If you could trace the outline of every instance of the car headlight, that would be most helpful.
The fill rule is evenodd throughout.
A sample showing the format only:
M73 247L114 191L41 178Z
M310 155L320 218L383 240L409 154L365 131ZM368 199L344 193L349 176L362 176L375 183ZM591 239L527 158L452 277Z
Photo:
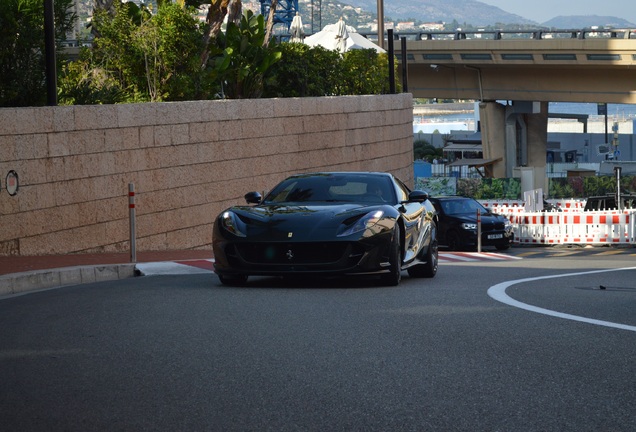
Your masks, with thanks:
M477 230L477 224L475 223L462 223L461 225L463 229L468 230L474 231Z
M233 212L226 211L220 216L220 221L223 228L234 235L241 237L246 237L245 229L244 225Z
M339 237L347 236L358 232L363 231L374 226L382 217L384 213L382 210L379 210L370 212L359 218L351 225L341 225L340 230L337 235Z

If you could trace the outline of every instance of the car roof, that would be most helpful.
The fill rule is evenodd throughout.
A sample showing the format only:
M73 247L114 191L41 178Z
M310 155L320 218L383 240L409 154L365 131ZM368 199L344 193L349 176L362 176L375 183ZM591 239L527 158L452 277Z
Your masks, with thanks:
M290 176L287 178L299 177L314 176L314 175L318 176L331 175L353 175L351 176L360 175L367 175L380 176L393 177L392 173L382 172L356 171L326 171L324 172L316 172L298 173Z

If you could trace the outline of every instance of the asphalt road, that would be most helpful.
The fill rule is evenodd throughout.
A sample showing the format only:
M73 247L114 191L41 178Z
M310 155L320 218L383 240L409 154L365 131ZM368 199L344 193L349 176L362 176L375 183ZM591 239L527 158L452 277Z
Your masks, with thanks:
M636 431L636 270L588 272L636 266L632 253L618 256L530 257L515 261L444 264L435 279L410 279L406 274L398 288L379 287L369 280L296 281L256 278L245 288L223 287L213 274L152 276L44 291L0 300L0 428L4 431L113 431L339 431Z

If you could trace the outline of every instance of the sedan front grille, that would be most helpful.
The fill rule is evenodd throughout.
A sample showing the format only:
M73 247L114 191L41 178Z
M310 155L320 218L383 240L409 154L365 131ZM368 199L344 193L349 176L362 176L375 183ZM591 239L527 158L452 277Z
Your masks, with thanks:
M484 232L498 231L502 231L506 228L504 222L502 222L496 221L498 222L482 222L481 231Z

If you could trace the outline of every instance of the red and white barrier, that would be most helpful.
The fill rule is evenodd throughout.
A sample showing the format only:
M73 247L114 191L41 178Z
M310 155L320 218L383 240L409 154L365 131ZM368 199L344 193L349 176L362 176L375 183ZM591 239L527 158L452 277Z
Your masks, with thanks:
M525 204L523 200L478 200L482 205L493 212L500 213L507 211L514 213L523 212L524 210ZM551 199L546 201L556 207L558 211L569 212L575 212L582 211L585 206L586 200L568 199Z
M515 241L522 244L636 244L636 210L622 211L605 211L585 212L581 211L555 212L531 212L526 213L497 211L493 207L493 211L507 216L513 225L515 236Z
M568 199L570 200L548 200L549 203L557 207L561 211L567 212L574 211L574 212L581 211L585 208L586 200Z

